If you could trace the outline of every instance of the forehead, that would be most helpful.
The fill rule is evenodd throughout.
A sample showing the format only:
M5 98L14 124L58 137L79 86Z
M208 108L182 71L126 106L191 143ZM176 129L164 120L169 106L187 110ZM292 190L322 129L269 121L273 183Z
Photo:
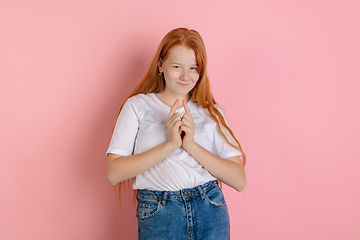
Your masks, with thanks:
M165 61L176 62L182 62L190 64L196 64L196 56L194 50L185 46L181 45L176 45L170 49L166 57L165 56Z

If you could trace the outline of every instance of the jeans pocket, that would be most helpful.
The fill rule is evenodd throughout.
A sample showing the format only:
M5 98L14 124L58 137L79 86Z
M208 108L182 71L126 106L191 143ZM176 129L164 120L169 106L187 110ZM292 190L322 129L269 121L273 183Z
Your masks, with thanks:
M214 206L218 207L222 207L226 206L226 203L222 191L219 186L216 185L216 186L212 188L208 191L205 194L205 198L208 202Z
M160 210L162 206L162 205L159 200L140 199L139 199L136 213L136 217L141 220L148 219L156 215Z

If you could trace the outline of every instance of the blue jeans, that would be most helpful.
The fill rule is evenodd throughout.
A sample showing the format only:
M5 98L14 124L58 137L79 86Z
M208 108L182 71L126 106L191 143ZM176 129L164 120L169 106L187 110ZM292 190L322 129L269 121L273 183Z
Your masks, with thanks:
M138 219L138 236L140 240L198 240L202 239L211 240L230 240L230 229L228 209L222 192L216 181L211 181L199 186L189 189L185 189L178 191L163 191L139 190L137 195L138 201L137 211L136 215Z

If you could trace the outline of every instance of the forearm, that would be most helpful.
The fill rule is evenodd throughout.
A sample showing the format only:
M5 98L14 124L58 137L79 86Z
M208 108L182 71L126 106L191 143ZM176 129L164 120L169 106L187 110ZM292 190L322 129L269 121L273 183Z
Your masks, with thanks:
M138 154L124 157L112 154L108 156L107 167L107 178L111 185L115 185L118 183L134 177L144 172L163 160L174 151L177 149L171 143L165 142L145 152Z
M238 160L237 162L226 159L221 158L213 154L195 142L194 144L186 150L206 169L215 177L226 184L240 192L244 188L246 184L246 180L245 171L243 166L239 157L233 157L234 160Z

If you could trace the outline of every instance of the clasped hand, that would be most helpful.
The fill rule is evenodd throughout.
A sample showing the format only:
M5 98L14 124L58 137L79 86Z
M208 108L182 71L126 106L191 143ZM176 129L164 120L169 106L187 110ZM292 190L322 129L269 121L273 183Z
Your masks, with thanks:
M185 112L181 118L180 113L175 113L179 103L179 100L176 100L170 111L170 113L167 121L168 137L168 141L173 144L176 148L182 147L186 150L193 144L195 143L194 139L195 125L190 110L185 101L183 101L183 105L185 110Z

